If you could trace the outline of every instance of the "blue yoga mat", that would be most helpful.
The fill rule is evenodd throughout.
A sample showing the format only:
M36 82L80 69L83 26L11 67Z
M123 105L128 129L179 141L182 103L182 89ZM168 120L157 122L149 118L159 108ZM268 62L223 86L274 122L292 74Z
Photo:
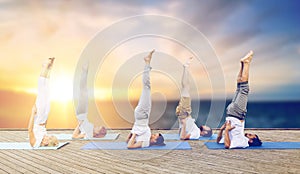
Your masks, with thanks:
M100 138L94 138L84 139L86 138L80 139L74 139L72 138L72 134L49 134L47 135L52 135L57 137L58 140L114 140L118 138L119 134L120 133L108 133L110 134L106 134L104 137Z
M165 140L180 140L180 138L179 134L162 134ZM210 137L201 137L198 139L189 139L192 140L216 140L217 138L217 134L214 134Z
M238 148L241 149L250 149L248 150L255 149L279 149L283 150L288 149L300 149L300 142L263 142L262 146L253 146L245 148ZM224 144L219 144L215 142L206 142L205 144L208 149L225 149Z
M31 146L29 142L0 142L0 149L5 149L7 150L11 149L22 150L56 150L70 143L68 142L63 142L59 143L59 145L55 147L46 147L48 146L35 148L31 147Z
M153 146L142 148L132 149L128 149L127 147L127 143L125 142L90 142L81 148L81 149L88 150L190 150L192 149L188 142L165 142L166 145L164 146Z

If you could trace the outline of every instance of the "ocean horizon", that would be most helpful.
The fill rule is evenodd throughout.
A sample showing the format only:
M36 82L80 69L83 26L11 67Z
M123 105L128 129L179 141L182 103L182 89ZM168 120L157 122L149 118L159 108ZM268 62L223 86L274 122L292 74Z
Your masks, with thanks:
M300 128L300 115L299 111L300 105L300 101L250 101L248 103L246 120L245 125L246 128ZM137 101L95 101L96 109L89 108L89 112L88 117L91 122L97 125L102 125L112 129L129 129L132 127L134 120L134 109L137 104ZM27 127L30 116L31 108L35 100L35 96L31 94L0 91L3 100L0 100L0 128L22 129ZM192 117L195 118L197 126L205 124L214 128L218 128L224 123L226 106L230 103L231 100L214 100L213 103L219 106L215 109L211 108L212 101L207 99L192 100ZM178 100L158 101L153 99L150 120L150 127L153 129L167 129L178 128L178 122L175 113L176 106L178 105ZM72 129L76 127L77 123L74 106L72 101L64 102L56 102L51 102L51 107L47 124L47 128L52 129Z
M299 110L300 106L300 101L248 101L246 118L245 125L246 128L300 128L300 114ZM221 127L225 120L226 116L226 109L227 105L231 102L231 100L221 101L213 101L216 103L224 103L223 107L218 108L219 110L223 110L223 115L215 116L210 113L210 109L212 101L210 100L201 100L199 101L192 101L192 117L195 118L195 121L198 126L205 124L214 128ZM160 119L150 126L153 128L157 128L164 127L168 128L177 127L177 119L175 115L175 109L178 104L178 101L171 101L166 105L168 105L166 111ZM208 120L218 120L212 124L214 125L210 125L211 121ZM160 105L158 101L154 101L154 105Z

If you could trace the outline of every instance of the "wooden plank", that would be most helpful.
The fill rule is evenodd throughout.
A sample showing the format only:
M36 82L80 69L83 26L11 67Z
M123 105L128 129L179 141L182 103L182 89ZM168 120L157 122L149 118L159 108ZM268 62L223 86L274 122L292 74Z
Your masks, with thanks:
M63 153L61 154L57 151L35 151L36 152L32 152L31 156L42 162L39 163L40 167L42 165L47 165L47 168L51 169L49 170L54 170L58 172L59 173L73 173L71 172L80 173L85 173L80 170L78 170L72 160L73 159L67 160L64 159L66 158L61 158L65 155Z
M51 167L52 161L47 158L49 156L45 155L36 155L39 153L43 153L45 152L37 151L24 151L20 150L17 155L21 158L25 159L28 161L30 161L30 165L32 165L32 166L48 173L55 174L57 173L58 174L62 172L56 167ZM60 165L57 162L55 166Z
M9 150L2 151L4 150L0 151L1 155L5 160L1 161L4 163L5 163L11 167L9 168L13 168L22 173L26 173L27 172L32 173L36 173L37 169L32 167L33 166L28 165L27 162L21 159L19 160L12 157L14 155L11 155L13 151Z
M0 150L0 166L3 172L12 173L102 173L208 173L296 173L300 173L300 150L210 150L205 147L203 141L188 141L193 149L187 151L181 150L171 151L136 151L118 150L114 151L94 150L80 150L81 147L90 141L72 141L69 145L59 150L53 151L9 150ZM300 137L299 130L248 130L258 134L263 141L300 141ZM0 142L7 142L25 141L27 135L27 131L0 131ZM116 141L125 141L126 137L130 130L114 130L110 132L122 133ZM73 131L50 131L48 133L70 133ZM166 131L162 130L152 132L160 132L177 133L177 130Z

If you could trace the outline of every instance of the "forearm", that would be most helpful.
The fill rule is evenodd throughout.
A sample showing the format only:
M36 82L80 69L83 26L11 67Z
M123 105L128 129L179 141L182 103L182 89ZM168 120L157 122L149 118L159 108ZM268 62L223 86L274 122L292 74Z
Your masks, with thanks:
M30 145L33 147L36 141L35 136L33 131L34 121L34 114L32 113L29 121L28 128L28 133Z
M229 149L227 148L229 148L231 143L229 135L229 130L226 129L225 132L225 136L224 140L225 148Z
M79 125L77 125L77 126L74 130L72 136L72 138L78 138L78 137L80 133Z
M186 124L183 124L180 132L180 138L181 140L185 140L186 138Z
M217 143L219 143L222 138L223 133L224 129L220 129L219 134L218 132Z
M135 143L136 138L136 134L134 132L128 142L128 147L132 147Z
M129 133L127 137L126 142L128 143L132 136L132 133Z
M32 113L29 120L28 128L28 132L33 132L34 122L34 114Z

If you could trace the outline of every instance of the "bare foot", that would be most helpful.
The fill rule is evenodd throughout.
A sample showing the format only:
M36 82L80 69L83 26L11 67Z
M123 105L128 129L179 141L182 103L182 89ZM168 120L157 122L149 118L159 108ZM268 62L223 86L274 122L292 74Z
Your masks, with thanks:
M48 58L47 62L42 65L42 70L40 76L43 77L49 78L51 68L52 68L55 58L53 56L52 58Z
M192 57L188 58L188 59L183 66L188 67L189 67L189 66L193 59L193 57Z
M153 49L148 55L148 56L144 58L144 60L146 64L150 64L152 56L152 54L153 54L155 50Z
M55 59L53 56L52 58L48 58L47 62L43 64L43 67L47 69L51 69L53 65Z
M249 53L243 57L240 61L242 62L240 63L250 63L252 59L253 55L253 51L251 51L253 50L249 51Z

